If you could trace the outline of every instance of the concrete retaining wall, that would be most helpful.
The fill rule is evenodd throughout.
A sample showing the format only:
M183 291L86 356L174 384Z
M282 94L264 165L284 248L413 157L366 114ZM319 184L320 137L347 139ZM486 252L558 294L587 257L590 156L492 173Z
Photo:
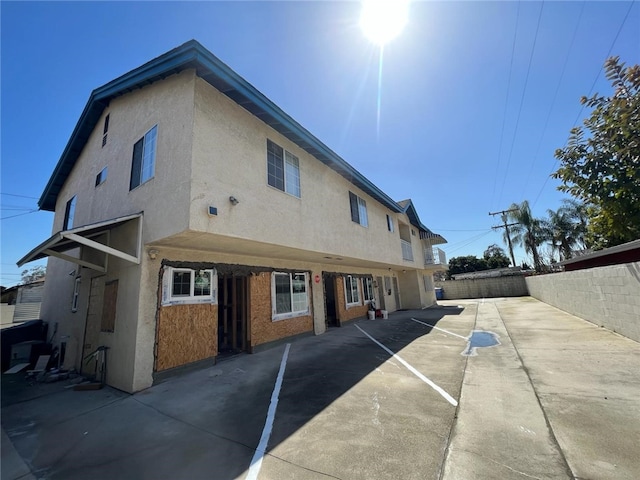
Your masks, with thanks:
M476 279L454 280L439 282L435 282L436 287L443 287L444 299L451 300L455 299L474 298L511 297L529 295L528 289L523 276L503 276L505 277L481 278Z
M529 294L537 299L632 339L640 342L640 261L626 264L593 268L525 278Z

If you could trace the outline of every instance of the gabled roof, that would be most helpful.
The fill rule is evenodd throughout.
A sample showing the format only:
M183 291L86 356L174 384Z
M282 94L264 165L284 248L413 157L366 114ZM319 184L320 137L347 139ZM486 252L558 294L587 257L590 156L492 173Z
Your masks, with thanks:
M194 39L172 50L98 88L92 92L57 165L38 202L40 209L53 211L60 191L104 110L112 99L187 69L195 69L198 76L335 171L392 211L400 212L400 207L393 200L344 160L319 140Z
M103 112L112 99L148 85L172 75L188 69L195 69L197 75L218 90L346 179L392 211L399 213L407 213L407 206L398 204L348 163L308 131L260 92L195 40L190 40L182 45L109 82L93 91L49 180L38 202L40 209L54 211L58 195ZM409 216L415 219L414 225L426 233L439 238L420 223L412 203Z
M432 240L432 244L438 244L447 243L446 239L440 235L433 232L421 223L416 210L411 199L408 199L397 202L402 209L402 213L406 214L409 219L410 223L419 229L420 237L422 239L428 239Z

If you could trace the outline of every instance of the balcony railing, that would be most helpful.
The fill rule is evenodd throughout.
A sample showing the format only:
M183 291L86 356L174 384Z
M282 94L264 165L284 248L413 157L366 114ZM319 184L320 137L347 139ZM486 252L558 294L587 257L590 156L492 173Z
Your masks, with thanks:
M412 247L410 242L401 239L402 255L403 260L412 261L414 261Z
M424 254L425 260L425 266L432 265L445 265L447 264L445 252L439 248L435 247L425 248Z

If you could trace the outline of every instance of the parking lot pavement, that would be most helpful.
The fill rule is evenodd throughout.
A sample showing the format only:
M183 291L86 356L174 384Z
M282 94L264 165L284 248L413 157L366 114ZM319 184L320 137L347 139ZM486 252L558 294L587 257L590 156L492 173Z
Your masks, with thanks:
M109 388L92 392L76 392L59 387L34 399L24 394L2 399L3 456L2 479L17 479L26 469L36 478L59 479L303 479L381 479L640 478L640 465L634 451L639 443L640 417L638 398L640 345L527 298L442 302L439 308L393 313L388 320L360 320L316 337L309 337L253 355L240 355L211 367L176 376L132 396ZM24 462L5 462L5 456L15 459L16 451ZM4 449L7 437L16 450ZM261 440L267 445L265 453L259 447Z

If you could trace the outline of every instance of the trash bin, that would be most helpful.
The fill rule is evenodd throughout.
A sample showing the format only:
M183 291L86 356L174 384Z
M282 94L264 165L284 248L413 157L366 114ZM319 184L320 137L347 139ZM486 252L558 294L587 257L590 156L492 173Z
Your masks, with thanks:
M388 311L386 310L381 310L382 318L384 319L388 319Z
M374 320L375 318L375 310L369 310L368 313L368 319L370 320Z
M435 290L435 295L437 300L443 300L444 298L443 288L441 287L436 287Z

